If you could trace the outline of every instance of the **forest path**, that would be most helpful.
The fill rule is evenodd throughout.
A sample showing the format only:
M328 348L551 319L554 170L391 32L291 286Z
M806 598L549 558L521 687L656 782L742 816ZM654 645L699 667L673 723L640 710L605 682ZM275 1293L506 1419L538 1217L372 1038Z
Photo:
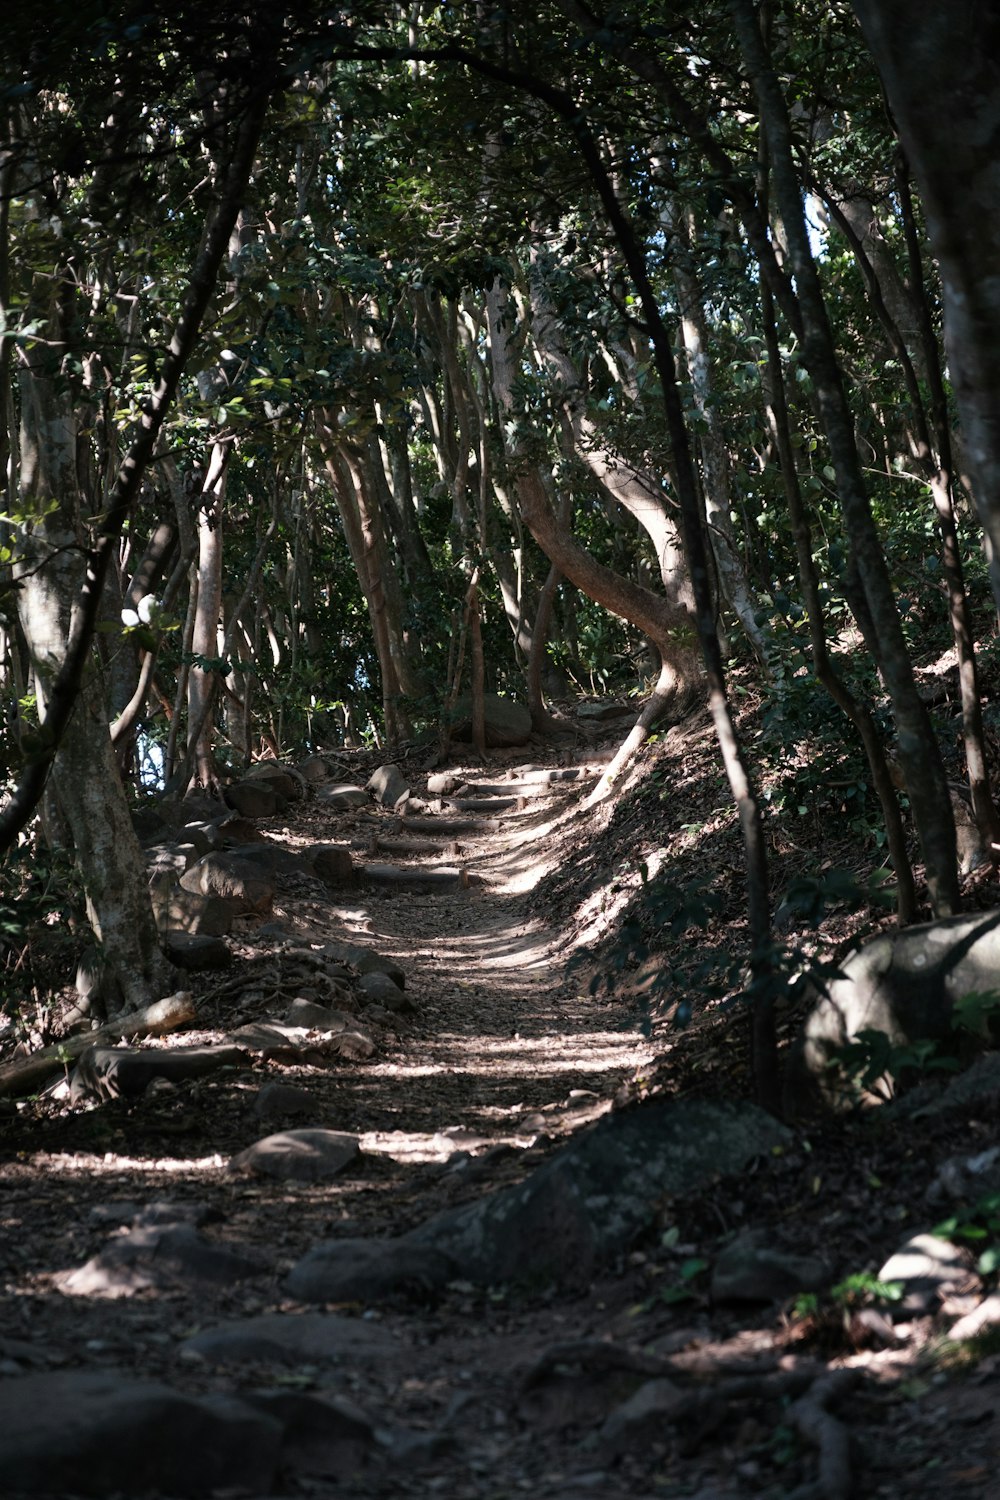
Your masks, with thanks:
M859 1121L751 1158L749 1171L720 1176L714 1138L708 1131L709 1174L697 1191L659 1190L649 1160L701 1144L663 1127L706 1096L704 1075L679 1067L675 1036L646 1039L627 1000L596 997L572 962L580 944L614 932L634 838L656 839L646 811L625 821L582 807L587 783L552 786L491 810L517 771L496 792L464 785L457 800L488 805L397 815L355 791L353 809L333 811L321 787L261 827L267 850L300 851L304 863L280 864L273 914L243 919L229 939L230 967L194 977L198 1028L127 1048L129 1059L156 1065L191 1048L243 1050L225 1069L174 1084L162 1077L130 1096L74 1101L64 1080L0 1118L0 1489L7 1496L367 1500L612 1500L694 1496L701 1500L882 1497L993 1496L1000 1436L994 1355L969 1380L944 1383L919 1361L932 1321L916 1319L909 1337L852 1335L840 1306L812 1332L785 1299L734 1304L708 1287L738 1233L752 1227L776 1250L829 1254L830 1280L879 1263L923 1218L930 1163L964 1149L986 1122L909 1120L874 1133ZM644 1128L640 1196L652 1215L645 1232L590 1260L562 1170L596 1142L621 1136ZM488 1241L493 1276L467 1258L481 1205L524 1203L532 1190L545 1212ZM351 845L359 877L332 889L307 868L306 855L330 841ZM233 1169L233 1159L274 1131L293 1144L288 1175ZM862 1455L838 1487L817 1483L816 1441L843 1457L849 1428ZM344 1148L329 1175L310 1178L302 1128ZM664 772L674 819L691 818L680 776L692 753L684 742ZM584 1200L588 1213L621 1212L629 1186L617 1175ZM368 967L405 974L405 989L379 1003L363 988ZM715 1024L705 1041L720 1081L732 1076L730 1031ZM616 1094L639 1095L655 1050L662 1061L648 1106L611 1111ZM545 1279L532 1273L549 1224L566 1273ZM293 1022L300 1007L344 1007L326 1033ZM311 1294L296 1279L318 1256L339 1289ZM455 1246L458 1267L435 1263L434 1243Z
M462 834L456 855L422 857L415 849L402 869L435 871L458 864L473 883L468 888L403 892L369 888L363 901L340 916L367 930L356 935L401 964L417 1006L417 1023L385 1058L368 1067L371 1076L405 1080L412 1115L475 1131L493 1143L522 1146L543 1124L538 1115L584 1092L609 1104L620 1083L652 1059L649 1040L593 999L583 981L566 972L573 936L553 925L539 905L535 890L542 876L558 865L567 842L581 837L577 813L601 768L590 763L578 781L538 786L515 813L502 807L509 795L504 781L462 780L461 800L479 803L478 823ZM515 765L508 774L514 787L539 767ZM429 844L435 840L433 815L423 819Z

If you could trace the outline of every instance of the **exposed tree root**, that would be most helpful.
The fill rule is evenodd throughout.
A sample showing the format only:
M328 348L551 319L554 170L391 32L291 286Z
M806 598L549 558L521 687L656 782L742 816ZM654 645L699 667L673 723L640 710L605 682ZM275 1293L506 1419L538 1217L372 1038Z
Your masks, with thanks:
M676 1425L687 1422L683 1448L690 1452L725 1420L728 1402L763 1402L793 1399L787 1415L798 1432L819 1451L818 1479L798 1488L788 1500L850 1500L855 1493L849 1431L828 1409L859 1383L862 1372L852 1369L832 1370L812 1362L797 1363L792 1368L779 1368L777 1357L750 1360L714 1359L703 1351L694 1358L683 1354L666 1358L608 1341L587 1339L553 1344L526 1373L521 1387L526 1391L566 1365L581 1366L594 1373L625 1371L647 1378L689 1382L692 1387L684 1398L672 1404L667 1420Z
M827 1409L858 1384L862 1373L854 1368L828 1371L815 1380L808 1391L791 1405L789 1416L797 1431L819 1450L819 1473L817 1481L794 1492L788 1500L848 1500L857 1493L852 1472L850 1434L846 1426Z

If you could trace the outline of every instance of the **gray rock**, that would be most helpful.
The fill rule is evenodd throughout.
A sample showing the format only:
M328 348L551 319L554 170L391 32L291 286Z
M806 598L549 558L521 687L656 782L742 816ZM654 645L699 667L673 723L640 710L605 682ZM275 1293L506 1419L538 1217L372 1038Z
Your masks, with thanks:
M279 1180L318 1182L330 1180L358 1161L361 1154L357 1138L346 1133L316 1128L308 1128L272 1134L231 1158L230 1169Z
M352 1027L354 1023L354 1017L344 1012L327 1007L302 997L296 997L289 1005L285 1019L287 1025L332 1032L341 1032Z
M225 788L224 797L227 805L244 817L251 818L268 818L274 816L285 807L285 799L278 796L271 785L249 781L241 781Z
M597 1443L606 1462L622 1454L647 1448L651 1440L664 1440L663 1427L671 1422L673 1415L690 1408L690 1395L668 1378L658 1378L647 1381L630 1397L610 1413L598 1432Z
M293 768L280 765L273 761L260 761L253 764L247 773L243 783L260 781L270 787L281 801L287 802L302 799L305 792L305 781Z
M374 1360L391 1362L398 1357L400 1348L398 1339L380 1324L366 1320L323 1313L282 1314L276 1313L226 1323L186 1339L180 1346L181 1352L219 1363L254 1363L264 1361L287 1363L363 1364L367 1369Z
M197 859L198 854L193 843L188 842L182 846L162 844L155 845L147 849L145 861L148 875L150 879L165 875L177 881Z
M828 1069L837 1052L850 1039L867 1030L883 1033L896 1045L925 1039L954 1045L952 1018L954 1003L970 993L1000 989L1000 911L955 916L879 937L847 958L841 966L841 978L826 981L826 994L819 993L789 1062L787 1104L791 1113L806 1113L821 1102L836 1106L844 1101L844 1093Z
M445 1251L431 1246L414 1244L410 1236L388 1240L346 1239L321 1243L313 1247L292 1269L285 1283L287 1295L304 1302L376 1302L403 1293L426 1293L439 1290L459 1273L458 1265Z
M185 1224L196 1228L220 1220L222 1216L218 1208L202 1202L159 1199L144 1204L129 1199L93 1205L88 1211L87 1220L100 1225L129 1225L135 1228Z
M927 1115L945 1114L953 1110L965 1109L969 1106L995 1102L1000 1098L1000 1053L990 1052L976 1059L969 1068L952 1079L939 1097L924 1105L920 1112ZM894 1108L904 1105L907 1101L903 1098Z
M140 844L144 847L157 843L164 835L166 824L157 801L152 799L130 809L131 820Z
M549 1159L524 1182L472 1204L439 1214L409 1235L414 1242L445 1249L460 1264L462 1277L477 1282L557 1280L577 1284L588 1281L601 1262L620 1252L653 1220L660 1197L688 1193L719 1175L738 1173L755 1157L792 1141L790 1132L755 1106L656 1099L604 1118Z
M317 1118L321 1112L320 1102L307 1090L298 1086L271 1081L261 1088L254 1103L254 1113L263 1120L275 1121L290 1118Z
M878 1273L878 1281L903 1283L902 1300L891 1304L892 1316L896 1319L934 1312L947 1289L956 1284L966 1282L971 1275L967 1258L960 1249L948 1241L927 1233L914 1236L898 1251L887 1260Z
M350 884L355 876L355 870L350 850L347 846L335 844L319 844L311 846L308 852L309 867L316 876L329 886L340 886Z
M528 743L532 730L530 711L522 704L512 699L488 693L484 695L484 715L487 746L494 748L512 747ZM459 741L470 741L472 737L471 700L468 695L463 695L455 705L455 721L452 727L452 737Z
M273 878L249 861L241 859L231 852L213 852L204 856L181 877L180 886L186 891L206 896L215 895L237 902L242 910L259 915L265 914L271 910L276 892Z
M325 781L330 776L330 769L325 759L320 755L312 755L297 763L296 769L306 782L313 785Z
M430 774L427 781L427 792L429 797L437 797L448 796L459 792L465 788L465 783L463 779L450 772Z
M987 1194L1000 1193L1000 1145L975 1154L950 1157L940 1165L924 1196L931 1204L970 1203Z
M763 1303L783 1300L802 1292L818 1292L829 1284L830 1271L820 1258L791 1253L767 1244L765 1234L748 1230L719 1253L712 1271L711 1290L713 1301Z
M301 875L311 873L308 861L299 854L268 840L233 846L229 853L230 857L269 876L286 875Z
M285 1426L279 1416L227 1396L189 1397L163 1384L141 1381L131 1372L78 1370L0 1381L0 1467L6 1494L95 1496L164 1494L198 1498L233 1487L257 1494L269 1492L277 1473Z
M182 832L184 837L202 841L206 846L204 851L230 849L250 843L263 842L266 837L250 819L230 810L208 821L199 821L184 825Z
M323 1044L326 1055L340 1057L348 1061L364 1061L372 1057L377 1050L375 1042L366 1032L357 1029L337 1034Z
M412 1012L415 1008L411 1000L388 974L376 971L360 975L358 982L358 988L367 999L393 1013L399 1014Z
M108 1242L103 1249L83 1266L58 1278L61 1289L71 1295L132 1296L136 1291L154 1289L162 1290L203 1285L230 1286L243 1279L260 1274L265 1268L244 1253L208 1242L190 1225L167 1224L137 1228Z
M948 1339L955 1342L961 1342L975 1338L1000 1324L1000 1294L994 1293L984 1298L977 1307L957 1320L952 1326L947 1335Z
M220 938L203 933L190 933L178 932L165 935L163 945L166 956L172 963L189 972L216 971L230 966L234 960L229 946Z
M577 718L594 723L599 723L627 716L634 716L635 709L626 704L617 703L610 700L582 701L575 706L574 711Z
M405 988L406 980L405 972L398 963L361 944L340 943L326 945L322 951L324 958L353 966L360 974L381 973L389 976L400 989Z
M316 793L317 800L333 810L346 811L369 805L369 796L362 788L347 784L334 784L329 786L320 786Z
M348 1030L321 1037L309 1036L306 1028L285 1026L278 1023L251 1023L232 1032L232 1041L249 1051L259 1053L266 1059L273 1059L289 1063L320 1064L327 1058L340 1057L350 1060L364 1060L373 1055L376 1049L373 1039L361 1030Z
M383 765L375 771L366 784L366 789L380 805L394 811L408 800L411 794L411 789L397 765Z
M737 1173L754 1157L791 1142L791 1132L754 1106L657 1099L606 1118L551 1157L523 1183L438 1215L403 1237L388 1241L340 1241L315 1247L294 1269L287 1285L290 1294L308 1301L351 1299L350 1287L363 1286L366 1301L402 1288L415 1263L422 1264L433 1286L457 1276L481 1284L558 1280L565 1285L587 1284L601 1262L622 1251L653 1221L660 1198L690 1192L722 1173ZM373 1257L369 1274L363 1269L368 1254Z
M234 1068L248 1064L246 1053L237 1046L177 1047L140 1049L93 1046L81 1055L71 1080L71 1099L75 1104L86 1098L107 1099L141 1097L153 1081L166 1080L175 1085L193 1079L203 1077L227 1067Z
M176 886L166 886L155 882L150 891L155 921L160 932L184 932L220 937L230 933L237 911L237 904L223 897L199 895Z
M246 1398L269 1417L279 1420L284 1430L285 1452L291 1460L297 1476L336 1481L356 1475L378 1457L383 1433L356 1404L341 1396L279 1389L252 1393Z
M193 793L183 797L166 796L160 799L157 805L161 820L170 827L179 828L189 823L214 821L225 814L225 807L218 799L202 793Z

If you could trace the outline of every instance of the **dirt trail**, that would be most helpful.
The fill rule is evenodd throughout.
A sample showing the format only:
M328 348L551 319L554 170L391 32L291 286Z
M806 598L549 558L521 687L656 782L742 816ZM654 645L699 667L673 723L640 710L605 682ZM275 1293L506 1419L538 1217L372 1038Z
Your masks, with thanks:
M270 841L303 852L327 842L349 843L367 877L335 891L296 871L280 877L272 916L240 922L230 970L194 977L199 1029L141 1047L215 1046L245 1027L276 1021L301 1000L354 1007L352 1024L375 1039L370 1057L259 1050L251 1064L89 1107L70 1104L60 1087L0 1117L0 1470L21 1429L41 1423L45 1446L70 1445L61 1483L23 1489L56 1497L171 1494L277 1497L444 1497L448 1500L603 1500L906 1497L992 1496L1000 1445L996 1356L967 1382L941 1385L920 1375L920 1349L934 1338L929 1317L897 1344L851 1347L839 1326L829 1347L778 1307L712 1304L707 1269L741 1228L762 1225L771 1245L828 1252L833 1279L896 1246L935 1157L963 1148L969 1125L834 1132L783 1152L764 1169L657 1206L652 1231L581 1286L479 1285L458 1275L441 1289L312 1305L293 1301L285 1278L316 1244L361 1241L361 1260L439 1214L526 1180L586 1125L609 1113L616 1095L664 1050L621 1000L597 999L570 962L580 941L610 929L622 896L606 814L581 811L586 780L516 789L524 767L459 784L447 799L403 816L369 806L334 812L317 792L260 827ZM326 1182L282 1181L230 1171L230 1159L269 1132L306 1125L343 1133L360 1145L360 1157ZM219 1397L281 1418L285 1443L261 1481L252 1448L260 1434L219 1429ZM402 1009L390 1010L361 996L362 949L406 974ZM844 1487L815 1445L845 1454L847 1429L862 1440ZM570 901L551 903L549 875L569 865L585 873ZM348 989L324 971L346 942L353 948ZM148 1392L146 1424L136 1433L130 1395ZM724 1055L726 1040L716 1027L709 1045Z
M431 1304L346 1309L358 1331L356 1355L290 1375L285 1362L220 1363L192 1357L182 1340L237 1318L302 1313L281 1292L282 1276L315 1242L333 1235L397 1236L441 1210L523 1177L563 1138L610 1108L614 1094L651 1056L650 1042L566 975L572 936L548 924L535 894L538 881L587 830L574 813L593 778L538 787L503 809L504 785L493 775L475 810L460 813L469 825L447 854L410 852L394 862L410 872L461 868L471 880L455 889L366 882L332 896L299 881L281 882L271 923L245 922L236 938L239 973L219 984L199 980L199 1031L151 1045L216 1044L239 1023L276 1015L276 995L261 978L283 951L347 941L399 962L414 1013L385 1020L373 1059L313 1068L264 1061L249 1075L215 1078L82 1112L55 1096L21 1109L14 1156L0 1170L3 1246L1 1373L107 1370L162 1380L189 1393L244 1392L275 1379L349 1393L374 1422L428 1433L429 1453L412 1465L367 1461L337 1480L336 1494L514 1495L529 1487L540 1495L558 1495L576 1460L540 1450L535 1429L515 1419L519 1376L554 1340L590 1329L588 1307L560 1306L550 1293L520 1310L505 1290L457 1285ZM66 1295L66 1274L97 1254L149 1204L207 1206L212 1243L249 1250L268 1268L264 1275L218 1286L179 1279L128 1296ZM248 1180L227 1171L229 1157L266 1132L251 1108L267 1080L296 1084L315 1101L315 1123L355 1135L362 1148L364 1169L321 1186ZM385 812L333 813L311 800L261 829L291 849L351 838L359 865L399 823ZM276 1494L327 1493L323 1481L298 1475ZM454 811L445 805L422 821L439 828ZM606 1491L588 1480L586 1494L620 1493L610 1477ZM435 850L442 839L429 828L424 839Z

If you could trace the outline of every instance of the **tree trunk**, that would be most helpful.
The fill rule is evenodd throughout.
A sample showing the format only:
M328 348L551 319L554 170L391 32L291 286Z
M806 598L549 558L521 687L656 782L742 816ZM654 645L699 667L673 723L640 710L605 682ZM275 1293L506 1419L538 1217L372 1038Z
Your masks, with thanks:
M960 906L955 829L942 758L927 711L918 693L879 534L873 517L855 442L853 422L845 396L822 288L809 242L802 201L802 186L795 167L787 105L763 43L757 10L751 0L728 0L745 66L755 93L767 142L776 203L785 231L803 322L803 359L813 380L836 476L838 494L879 643L876 655L892 702L897 731L899 758L924 855L929 894L936 916L957 912Z
M217 782L214 758L213 709L218 695L219 671L218 666L204 666L198 659L215 663L219 654L218 630L222 612L223 515L230 445L214 442L199 501L198 520L198 574L197 602L191 649L193 657L188 679L188 732L187 763L192 777L203 787L216 790Z
M160 950L141 851L132 823L113 753L102 686L93 657L86 666L76 706L64 730L51 773L59 806L69 829L86 894L88 914L104 960L110 1009L146 1005L171 988L176 974ZM23 527L18 545L19 611L33 666L44 751L45 717L51 686L64 663L85 571L81 509L76 466L77 417L59 378L58 355L40 343L26 354L19 373L22 415L20 493L25 512L46 515L44 525Z
M1000 609L1000 331L1000 158L995 144L1000 136L1000 90L997 86L996 60L1000 53L1000 14L994 5L945 6L926 0L852 0L883 80L890 107L920 189L930 243L942 278L948 368L962 422L963 450L972 478L976 504L988 539L993 594Z

